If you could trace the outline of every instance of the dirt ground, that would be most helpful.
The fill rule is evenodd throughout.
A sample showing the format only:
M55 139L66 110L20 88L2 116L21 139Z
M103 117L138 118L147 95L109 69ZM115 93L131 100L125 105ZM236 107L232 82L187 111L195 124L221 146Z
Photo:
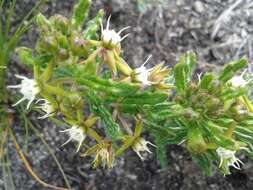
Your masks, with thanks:
M126 60L132 65L140 66L151 53L153 56L150 62L150 66L164 61L169 65L174 65L178 60L180 54L188 50L192 50L198 53L198 72L210 70L218 70L224 63L245 55L252 61L251 51L253 28L253 9L250 0L233 1L229 0L165 0L162 5L151 6L145 13L139 11L135 0L93 0L91 17L95 15L100 8L105 9L107 15L112 14L111 22L113 27L118 30L126 26L132 26L129 30L131 34L122 44ZM116 165L112 170L100 169L93 170L91 166L92 158L81 158L75 151L74 142L62 147L61 146L67 137L59 133L60 128L46 121L40 123L40 129L46 140L54 150L73 188L77 190L152 190L246 190L253 189L253 162L242 155L241 159L246 163L241 171L232 170L232 175L225 177L217 170L212 177L207 177L193 162L185 149L179 146L168 146L169 167L162 170L153 152L143 163L133 151L128 151L123 158L116 161ZM32 165L44 181L60 186L64 186L64 182L52 158L35 135L30 135L27 154ZM36 189L43 190L47 189L38 184L26 171L10 142L10 152L15 183L18 190L32 190ZM58 13L67 16L71 16L71 9L76 0L52 0L44 7L44 13L49 16ZM13 26L19 21L19 15L22 15L33 6L36 0L17 0L18 4L16 12L17 17ZM37 36L36 30L32 29L22 40L22 45L34 47ZM16 121L14 128L20 143L24 139L25 131L20 121ZM23 73L29 72L23 65L12 71ZM0 189L3 189L2 181L0 177ZM13 75L9 73L10 81Z

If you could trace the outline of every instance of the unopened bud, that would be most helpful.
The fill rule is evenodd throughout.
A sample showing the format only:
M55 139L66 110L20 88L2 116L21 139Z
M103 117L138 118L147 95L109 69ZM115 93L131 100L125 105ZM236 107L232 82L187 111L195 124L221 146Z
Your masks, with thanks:
M52 53L53 52L57 52L58 48L58 44L56 39L52 36L46 36L42 38L38 43L37 47L38 49L43 51L44 52L48 52Z
M207 145L204 139L200 130L197 126L192 126L188 131L187 137L188 139L187 144L187 148L191 153L196 154L200 154L205 152L207 148Z
M61 15L56 15L52 17L51 16L50 20L55 28L57 30L63 33L64 34L68 33L69 31L69 25L70 27L69 20L67 18Z
M84 39L80 36L78 35L72 35L71 40L71 50L74 55L79 56L87 56L89 54L90 50L90 44Z

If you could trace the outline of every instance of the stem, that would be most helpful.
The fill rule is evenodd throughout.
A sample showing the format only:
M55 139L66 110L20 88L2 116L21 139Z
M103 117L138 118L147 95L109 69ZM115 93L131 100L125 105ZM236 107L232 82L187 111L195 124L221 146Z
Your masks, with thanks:
M101 135L98 135L96 131L90 128L87 130L87 135L88 135L93 138L99 143L102 141L102 137L99 136Z
M44 86L46 92L50 94L54 94L60 96L60 97L64 97L65 95L65 93L63 89L58 86L52 86L48 84L45 83Z
M236 126L236 125L233 121L229 126L226 132L225 131L225 136L228 136L226 137L231 138L235 130Z
M6 103L7 99L6 86L6 68L0 68L0 106L1 106ZM0 61L0 66L5 66L5 64L1 62Z
M37 137L39 137L42 142L46 148L53 158L59 169L61 173L68 188L71 189L71 187L65 174L63 169L55 155L52 149L51 149L46 141L36 128L34 127L30 120L28 120L28 122L30 126L31 129L33 130Z
M58 187L47 183L42 180L38 176L34 171L29 163L20 147L15 136L10 128L9 128L12 139L16 149L19 156L23 162L25 166L28 171L32 176L37 181L42 185L45 187L46 187L57 190L70 190L62 187Z
M248 97L245 95L242 97L244 102L245 103L248 110L248 111L253 112L253 106L250 101Z

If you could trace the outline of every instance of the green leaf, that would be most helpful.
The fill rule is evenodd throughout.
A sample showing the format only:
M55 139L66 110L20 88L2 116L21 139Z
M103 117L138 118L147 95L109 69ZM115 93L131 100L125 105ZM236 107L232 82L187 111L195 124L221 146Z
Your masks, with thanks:
M206 154L201 154L203 155L192 155L193 159L201 168L205 173L207 176L211 176L212 174L212 163L211 161Z
M214 76L212 73L206 73L203 77L200 83L200 87L203 89L209 90L208 89L210 88L215 77Z
M100 23L101 25L104 16L104 12L101 8L95 18L91 19L88 23L86 28L84 32L84 35L85 39L97 39L98 37L97 32L100 28Z
M196 54L192 52L187 52L185 56L185 63L187 66L187 71L188 79L190 79L191 78L196 66L197 61L196 56Z
M77 28L75 29L81 30L82 27L89 13L90 6L91 4L91 0L79 0L79 2L74 6L74 10L72 18L72 24Z
M104 107L102 100L98 97L96 93L90 90L87 96L88 100L91 110L95 115L100 117L101 119L105 124L105 131L107 135L115 141L116 140L121 136L121 133L119 125L113 120L112 115L108 110L108 108Z
M225 100L223 101L236 98L241 96L247 94L247 89L243 88L239 88L235 90L232 88L227 88L227 89L223 91L221 96L222 100Z
M110 80L106 79L102 79L98 77L93 76L89 76L83 75L81 73L77 76L81 77L77 79L77 83L80 85L86 86L88 88L98 92L102 92L115 97L123 97L132 96L137 93L138 89L139 91L139 86L123 82L117 82Z
M23 47L19 47L21 48L17 48L16 51L19 55L19 57L22 63L23 63L31 67L34 63L33 50L29 48Z
M178 93L182 93L184 92L188 82L190 81L194 70L196 65L196 56L195 54L191 52L187 52L186 54L180 57L180 63L175 66L173 72L174 70L174 75L176 86Z
M185 71L185 65L180 63L178 64L174 67L174 75L176 86L176 88L178 93L183 93L186 87L187 83L187 77Z
M219 79L222 83L226 83L228 81L234 76L236 75L236 72L246 67L248 63L247 59L243 58L237 61L232 62L225 66L225 67L221 73L219 77Z
M165 143L159 141L159 137L156 137L155 139L155 143L157 147L156 150L157 159L158 159L160 163L162 168L166 168L168 165L167 150L166 144L163 144Z
M144 93L139 93L131 96L131 95L123 99L119 102L122 102L126 104L130 104L145 105L145 104L152 105L164 102L167 98L169 96L165 93L152 93L146 92Z

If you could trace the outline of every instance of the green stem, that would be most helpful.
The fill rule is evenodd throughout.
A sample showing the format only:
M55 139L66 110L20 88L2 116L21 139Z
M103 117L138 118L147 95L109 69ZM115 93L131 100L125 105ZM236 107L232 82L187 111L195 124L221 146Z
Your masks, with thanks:
M6 84L5 86L6 81L5 76L6 78L6 72L5 68L0 68L0 105L1 105L5 104L7 100L6 89ZM1 63L0 65L2 65Z
M6 66L8 62L8 61L5 56L1 54L0 57L0 106L6 103L7 101L6 82Z

